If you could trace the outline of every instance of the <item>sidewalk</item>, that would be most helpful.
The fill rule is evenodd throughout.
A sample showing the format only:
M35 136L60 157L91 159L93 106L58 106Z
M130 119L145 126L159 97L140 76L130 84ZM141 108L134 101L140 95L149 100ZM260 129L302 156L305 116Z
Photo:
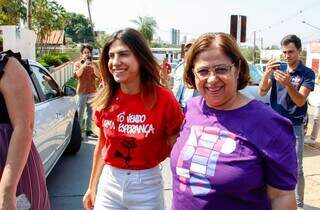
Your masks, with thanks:
M315 145L304 144L304 156L303 163L305 179L305 210L320 210L320 136L319 134ZM308 110L309 118L307 135L306 136L310 135L313 124L313 119L314 107L309 105Z
M316 145L309 145L305 144L304 157L303 161L305 180L305 210L320 210L320 145L319 140Z

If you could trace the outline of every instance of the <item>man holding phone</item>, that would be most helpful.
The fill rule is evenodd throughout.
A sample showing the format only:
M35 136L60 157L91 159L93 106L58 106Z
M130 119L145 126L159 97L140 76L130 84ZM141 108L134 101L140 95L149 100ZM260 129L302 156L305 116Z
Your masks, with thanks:
M275 60L271 60L267 63L267 67L259 86L259 93L261 96L265 96L271 88L271 95L270 97L271 107L280 114L288 119L292 122L294 131L296 138L296 147L298 163L298 181L296 189L297 205L299 209L303 209L304 201L304 178L302 165L304 145L304 139L303 120L307 113L307 98L310 92L314 90L315 74L311 69L303 65L299 59L299 56L302 50L301 45L301 40L295 35L287 35L282 39L281 44L283 55L287 63L287 69L284 68L285 64Z
M90 101L93 98L96 91L96 79L100 77L98 68L96 64L92 60L92 47L89 45L83 45L80 50L81 52L81 60L75 63L75 68L76 70L74 74L75 77L78 81L77 87L78 101L78 117L81 128L82 126L82 120L84 111L86 107L87 116L85 122L85 127L86 125L85 132L86 136L89 137L97 138L97 135L92 132L91 128L92 114L92 110L91 106Z

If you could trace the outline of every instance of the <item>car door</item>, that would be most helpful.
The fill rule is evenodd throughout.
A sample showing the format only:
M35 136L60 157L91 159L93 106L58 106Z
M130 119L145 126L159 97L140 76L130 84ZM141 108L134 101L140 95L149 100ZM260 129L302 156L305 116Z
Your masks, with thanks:
M58 86L51 76L48 73L48 72L39 66L31 65L31 68L33 72L33 78L37 93L39 97L39 101L40 102L36 103L35 110L36 114L35 119L35 124L34 141L42 160L44 164L45 169L46 173L51 167L57 161L61 154L61 149L66 143L66 132L70 116L69 110L67 108L68 103L63 103L64 99Z

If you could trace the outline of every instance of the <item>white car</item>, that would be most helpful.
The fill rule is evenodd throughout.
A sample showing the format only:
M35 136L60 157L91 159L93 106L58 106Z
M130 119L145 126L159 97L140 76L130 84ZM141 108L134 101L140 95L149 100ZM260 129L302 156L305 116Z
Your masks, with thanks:
M259 100L263 102L268 105L270 105L270 93L271 91L268 92L266 96L260 96L259 93L259 83L261 80L263 76L263 71L261 68L257 68L254 64L249 64L250 78L250 82L248 86L247 86L243 89L240 92L244 94L248 97L254 99Z
M75 97L76 92L72 87L64 86L62 91L46 69L38 63L30 60L29 61L30 68L33 73L30 76L32 81L35 105L35 120L33 137L35 145L39 153L43 163L46 177L48 175L63 153L65 152L74 154L78 152L80 148L82 139L81 135L81 131L78 120L76 100Z
M92 56L93 60L99 60L100 54L100 49L96 48L95 47L92 51Z

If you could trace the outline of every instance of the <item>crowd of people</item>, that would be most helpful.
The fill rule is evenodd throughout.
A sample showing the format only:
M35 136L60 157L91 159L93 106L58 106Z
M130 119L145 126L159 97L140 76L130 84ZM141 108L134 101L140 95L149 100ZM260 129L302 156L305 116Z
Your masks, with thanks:
M81 47L81 59L76 62L74 76L78 81L78 114L81 127L83 123L83 113L86 108L85 133L87 137L98 138L93 155L91 174L86 192L83 198L84 209L165 210L163 181L159 164L169 156L172 175L172 210L192 210L204 209L219 210L291 210L304 208L304 185L303 162L304 136L303 121L307 113L307 98L315 86L315 73L301 62L299 56L302 50L301 41L296 35L287 35L280 41L284 60L287 64L287 69L281 69L279 60L270 59L259 86L259 93L262 97L270 91L270 107L239 92L250 83L249 66L236 41L231 35L224 33L206 33L185 44L183 58L174 71L166 59L159 65L143 36L136 29L126 28L113 33L104 45L98 66L91 58L92 48L89 44ZM3 55L0 60L0 150L0 210L16 210L16 195L25 194L33 210L45 210L50 208L41 161L32 142L32 135L34 107L27 71L13 58ZM316 140L319 129L319 107L310 140ZM173 90L167 89L168 74L173 70ZM92 119L99 130L99 136L92 132ZM19 76L20 83L11 82Z

